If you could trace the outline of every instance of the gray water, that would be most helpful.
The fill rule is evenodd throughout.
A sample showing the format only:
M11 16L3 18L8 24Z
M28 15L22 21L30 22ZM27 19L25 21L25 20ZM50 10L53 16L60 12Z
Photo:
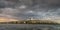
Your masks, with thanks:
M47 25L35 24L0 24L0 30L60 30L60 29L59 25Z

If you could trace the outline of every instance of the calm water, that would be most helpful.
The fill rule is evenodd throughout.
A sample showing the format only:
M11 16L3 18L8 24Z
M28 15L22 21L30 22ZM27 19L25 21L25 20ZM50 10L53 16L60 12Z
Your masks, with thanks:
M60 26L59 28L60 25L47 25L35 24L0 24L0 30L60 30Z

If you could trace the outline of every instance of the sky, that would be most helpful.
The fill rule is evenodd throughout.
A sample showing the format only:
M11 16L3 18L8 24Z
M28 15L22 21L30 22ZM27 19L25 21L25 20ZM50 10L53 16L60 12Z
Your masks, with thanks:
M59 19L60 17L60 0L0 0L0 16L8 17L12 18L25 19L31 17L39 19Z

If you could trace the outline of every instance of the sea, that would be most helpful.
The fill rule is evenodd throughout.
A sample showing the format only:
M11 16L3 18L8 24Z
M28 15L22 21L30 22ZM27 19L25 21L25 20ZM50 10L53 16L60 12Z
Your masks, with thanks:
M60 30L60 25L53 25L41 24L0 24L0 30Z

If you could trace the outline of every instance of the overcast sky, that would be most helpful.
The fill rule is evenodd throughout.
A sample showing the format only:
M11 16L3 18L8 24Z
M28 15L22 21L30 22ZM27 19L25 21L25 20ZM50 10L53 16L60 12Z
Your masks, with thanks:
M0 0L0 16L12 17L15 18L16 17L17 18L21 18L26 19L24 18L32 17L40 19L48 18L55 19L60 17L60 0Z

